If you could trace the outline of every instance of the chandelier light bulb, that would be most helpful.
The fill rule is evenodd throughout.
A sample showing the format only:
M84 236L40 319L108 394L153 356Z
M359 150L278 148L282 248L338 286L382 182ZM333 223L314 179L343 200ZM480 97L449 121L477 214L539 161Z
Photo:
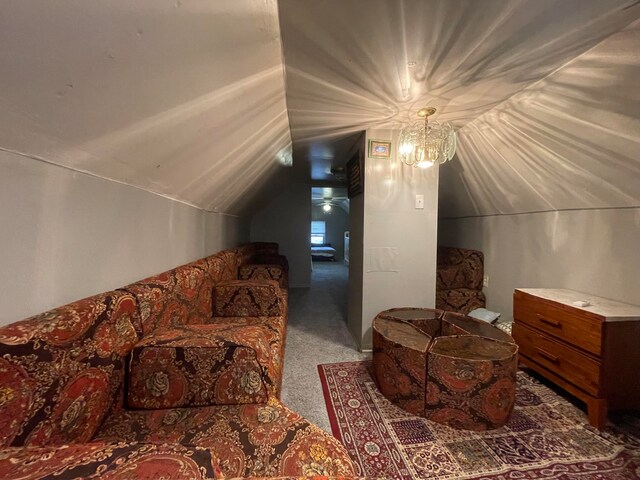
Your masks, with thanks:
M332 208L330 204L324 204L322 208L324 212L330 212Z
M421 168L426 168L449 161L455 155L456 147L456 135L450 123L441 124L435 121L429 122L427 118L435 113L436 109L431 106L418 111L419 120L401 130L398 151L401 161L408 165Z

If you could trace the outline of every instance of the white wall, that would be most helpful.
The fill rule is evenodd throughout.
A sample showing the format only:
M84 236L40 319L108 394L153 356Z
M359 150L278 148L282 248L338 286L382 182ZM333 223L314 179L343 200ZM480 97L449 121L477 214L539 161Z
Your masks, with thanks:
M90 295L116 288L247 240L240 219L212 213L129 186L9 153L0 150L0 324L5 324Z
M505 319L512 319L512 297L514 288L522 287L541 288L567 288L635 304L640 303L640 208L595 210L563 211L513 215L440 220L440 244L482 250L485 255L485 275L489 275L489 287L484 288L487 298L487 308L502 313Z
M289 264L289 284L291 288L309 287L311 278L310 235L311 207L311 187L308 183L300 182L293 182L284 186L281 192L252 217L250 223L250 241L257 241L278 242L280 253L287 256Z
M359 339L361 349L371 349L371 323L376 314L385 309L404 306L433 307L435 303L435 279L438 201L438 168L420 169L406 166L396 159L398 131L369 129L366 133L366 139L387 140L392 141L392 156L388 159L365 158L364 214L364 231L363 242L364 252L363 273L362 320ZM415 209L415 194L424 194L424 209Z
M250 225L247 219L233 215L229 215L212 212L205 212L205 247L204 256L210 255L222 250L240 245L249 241L249 235Z

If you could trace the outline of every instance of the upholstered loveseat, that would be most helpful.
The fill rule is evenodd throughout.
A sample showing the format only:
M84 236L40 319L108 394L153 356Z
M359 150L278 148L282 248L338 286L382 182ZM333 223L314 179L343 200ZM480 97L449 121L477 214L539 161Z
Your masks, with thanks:
M177 478L181 479L279 476L354 475L354 466L342 444L279 402L287 323L287 259L277 254L277 244L255 243L227 250L110 292L101 293L0 328L0 478Z

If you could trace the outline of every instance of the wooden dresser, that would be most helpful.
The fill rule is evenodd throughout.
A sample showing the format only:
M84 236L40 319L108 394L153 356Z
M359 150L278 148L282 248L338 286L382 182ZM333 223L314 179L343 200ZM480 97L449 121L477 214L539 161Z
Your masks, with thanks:
M514 291L514 313L513 336L519 346L520 361L586 403L589 421L594 427L601 428L606 424L607 410L630 409L640 409L640 307L565 289L523 289ZM578 306L578 302L589 302L586 306Z

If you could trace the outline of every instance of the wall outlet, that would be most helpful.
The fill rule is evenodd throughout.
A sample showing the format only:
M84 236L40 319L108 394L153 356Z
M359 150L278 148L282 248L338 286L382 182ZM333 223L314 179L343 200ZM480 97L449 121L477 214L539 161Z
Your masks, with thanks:
M415 197L415 209L424 209L424 195L418 194Z
M489 276L487 275L486 274L483 278L483 287L489 287Z

